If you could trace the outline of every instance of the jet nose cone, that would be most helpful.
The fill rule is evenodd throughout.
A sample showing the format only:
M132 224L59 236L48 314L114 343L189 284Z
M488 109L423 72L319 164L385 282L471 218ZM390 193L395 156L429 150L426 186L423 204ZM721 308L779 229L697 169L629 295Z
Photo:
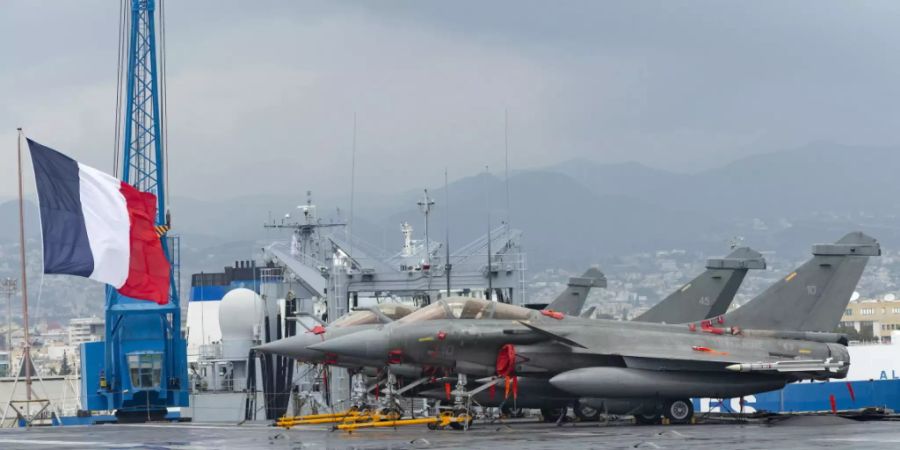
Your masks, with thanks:
M255 350L259 352L277 355L291 358L303 361L310 361L322 357L321 353L308 349L308 346L321 342L323 340L318 335L308 334L303 334L270 342L253 348Z
M328 339L320 343L310 346L309 349L333 355L371 360L385 360L388 358L389 346L389 340L387 335L379 330L365 330L347 335Z

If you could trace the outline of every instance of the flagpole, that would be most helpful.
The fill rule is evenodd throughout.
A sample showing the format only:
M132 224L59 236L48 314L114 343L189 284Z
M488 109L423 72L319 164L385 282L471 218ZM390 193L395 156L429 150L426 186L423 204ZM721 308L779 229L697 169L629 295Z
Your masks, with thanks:
M24 221L23 179L22 172L22 151L21 147L23 134L21 127L17 128L18 133L17 146L18 170L18 178L20 241L20 255L22 290L23 320L24 343L23 344L23 360L25 377L28 414L30 414L30 404L32 400L32 391L30 347L28 310L28 297L26 271L26 257L25 244Z

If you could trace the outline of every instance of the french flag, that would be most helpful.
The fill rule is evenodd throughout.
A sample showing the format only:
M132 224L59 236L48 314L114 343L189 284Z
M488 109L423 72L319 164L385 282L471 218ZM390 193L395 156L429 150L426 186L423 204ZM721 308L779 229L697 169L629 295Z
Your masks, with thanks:
M169 302L170 266L155 228L156 198L153 194L142 192L112 176L78 162L29 138L28 143L34 167L41 217L44 259L44 273L76 275L93 279L115 287L119 293L128 297L153 301L161 305Z

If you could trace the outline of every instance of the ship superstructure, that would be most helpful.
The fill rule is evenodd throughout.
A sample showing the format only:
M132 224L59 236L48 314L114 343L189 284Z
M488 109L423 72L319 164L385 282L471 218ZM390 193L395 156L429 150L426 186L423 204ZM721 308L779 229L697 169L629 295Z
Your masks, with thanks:
M289 232L285 238L265 245L257 261L239 261L221 272L193 274L187 324L192 393L190 407L183 413L198 421L220 421L273 419L284 414L290 404L295 411L303 407L313 410L339 405L349 400L349 375L343 369L299 367L292 361L269 355L242 354L229 347L226 327L246 343L246 348L312 330L359 308L391 301L419 307L450 294L484 298L507 303L522 302L525 279L525 256L521 244L522 233L504 224L494 228L486 235L450 253L444 243L431 239L417 239L413 225L402 223L399 230L404 242L398 251L388 252L351 235L343 222L318 218L318 209L308 194L307 202L297 208L299 217L288 214L264 227ZM232 310L255 310L241 303L255 303L262 314L244 314L235 322ZM232 293L241 290L239 298Z

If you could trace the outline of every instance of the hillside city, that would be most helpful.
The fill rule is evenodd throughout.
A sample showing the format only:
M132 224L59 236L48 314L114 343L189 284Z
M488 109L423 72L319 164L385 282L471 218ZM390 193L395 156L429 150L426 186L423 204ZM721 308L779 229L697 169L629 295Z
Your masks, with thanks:
M79 366L79 344L103 339L103 287L91 281L73 277L40 275L40 243L30 240L28 252L29 270L32 275L29 284L34 366L42 376L68 375ZM612 258L597 264L608 278L608 288L591 290L584 311L593 308L593 317L621 320L628 320L639 315L702 272L708 258L725 255L707 255L682 249L638 253ZM847 333L855 340L889 342L891 331L900 329L900 301L897 297L900 269L900 253L888 250L880 257L871 259L858 286L859 296L851 303L840 331ZM776 252L764 252L768 269L750 271L737 294L732 308L744 303L799 265L804 260L782 256ZM13 304L0 306L1 330L0 376L7 376L9 372L6 341L9 336L13 345L13 361L19 361L17 354L22 345L21 314L21 299L17 293L11 296L3 294L0 298L4 304L11 300ZM526 297L529 303L547 303L563 290L569 277L578 276L582 271L565 267L529 272L526 285ZM18 259L18 244L0 244L0 278L15 278ZM7 308L12 308L11 330L7 330Z

